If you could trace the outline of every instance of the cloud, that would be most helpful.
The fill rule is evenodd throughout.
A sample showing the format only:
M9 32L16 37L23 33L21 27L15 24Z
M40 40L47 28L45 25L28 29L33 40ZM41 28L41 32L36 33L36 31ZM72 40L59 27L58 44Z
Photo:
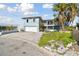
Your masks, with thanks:
M19 7L19 4L16 4L17 7Z
M42 17L44 20L49 19L54 19L54 16L51 14L43 14Z
M34 5L33 4L25 3L21 3L20 6L21 11L24 12L30 11L34 11Z
M35 11L36 12L25 12L24 15L34 15L35 13L35 15L39 14L39 13Z
M23 13L24 16L33 16L35 14L39 14L34 8L34 4L26 3L22 3L16 6L19 6L19 11Z
M0 22L4 21L5 22L12 22L12 18L11 18L4 16L0 16ZM5 19L6 19L6 20L5 21Z
M0 23L5 17L4 16L0 16Z
M45 14L41 17L44 19L48 18L49 15Z
M4 9L10 12L16 12L18 7L17 4L15 7L11 7L4 4L0 4L0 9L4 10Z
M20 25L23 26L24 25L24 21L21 19L16 20L15 18L4 16L0 16L0 26L10 26L11 25L16 26Z
M48 17L47 13L46 15L45 13L44 17Z
M31 15L30 16L35 14L39 14L38 13L34 8L34 4L26 3L19 3L18 5L17 3L15 7L9 7L8 5L7 10L10 12L16 12L16 11L24 15L25 16Z
M9 7L6 9L10 12L16 12L17 11L17 7Z
M0 9L5 9L6 7L6 5L2 4L0 4Z
M43 4L43 8L53 8L53 4Z

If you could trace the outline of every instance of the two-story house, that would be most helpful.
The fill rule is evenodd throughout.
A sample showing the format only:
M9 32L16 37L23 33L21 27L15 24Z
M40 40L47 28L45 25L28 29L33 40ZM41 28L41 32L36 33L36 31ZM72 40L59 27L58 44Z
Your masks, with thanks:
M59 26L55 24L54 23L52 19L46 20L44 20L40 17L23 17L25 18L21 18L25 20L24 31L36 32L45 31L58 31L59 30Z
M25 24L24 29L26 31L34 32L38 32L41 31L43 23L42 18L40 17L23 17L25 18L21 18L25 20Z

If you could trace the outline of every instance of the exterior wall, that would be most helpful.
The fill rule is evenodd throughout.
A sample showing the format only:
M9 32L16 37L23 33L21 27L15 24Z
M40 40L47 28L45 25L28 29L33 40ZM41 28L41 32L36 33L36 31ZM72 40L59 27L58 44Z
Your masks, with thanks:
M44 20L43 22L45 27L45 31L59 31L59 29L60 29L58 25L54 24L55 23L51 20Z
M25 31L38 32L39 32L39 23L40 19L38 18L34 18L34 21L33 19L25 19ZM26 21L28 20L28 22Z
M53 20L44 20L45 31L54 31L54 26L55 26L52 21Z
M33 19L27 19L25 21L25 26L29 27L27 26L31 27L30 26L36 27L39 26L39 19L38 18L34 20L36 21L34 22L33 23ZM28 22L26 21L28 20Z

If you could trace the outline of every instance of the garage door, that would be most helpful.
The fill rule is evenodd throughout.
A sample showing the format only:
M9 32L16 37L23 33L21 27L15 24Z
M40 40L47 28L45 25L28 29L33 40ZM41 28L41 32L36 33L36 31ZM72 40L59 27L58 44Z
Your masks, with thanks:
M38 32L38 27L25 27L25 31L36 32Z

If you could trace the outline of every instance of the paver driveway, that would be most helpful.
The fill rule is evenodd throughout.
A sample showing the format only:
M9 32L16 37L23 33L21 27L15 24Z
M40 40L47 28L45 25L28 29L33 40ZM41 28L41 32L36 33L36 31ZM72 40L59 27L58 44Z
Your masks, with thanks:
M5 55L11 56L9 55L17 56L15 55L22 56L22 55L25 56L23 55L30 56L41 56L50 55L48 52L41 48L36 45L36 43L37 43L39 39L42 34L43 33L38 33L24 32L17 32L19 33L14 33L0 36L0 55L6 56Z

